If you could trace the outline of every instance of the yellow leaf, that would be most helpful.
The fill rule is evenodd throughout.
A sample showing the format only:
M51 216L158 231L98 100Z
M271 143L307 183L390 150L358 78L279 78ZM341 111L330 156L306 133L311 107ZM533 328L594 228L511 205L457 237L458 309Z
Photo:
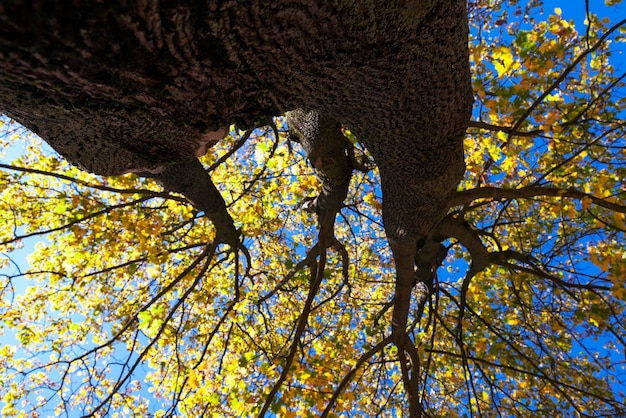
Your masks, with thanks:
M495 144L490 146L489 146L487 150L491 158L495 161L499 161L503 155L501 148L495 145Z
M507 156L503 162L502 162L501 166L502 170L508 174L512 175L513 171L516 166L516 161L512 158L508 157Z
M506 320L507 325L509 325L514 326L519 324L521 322L516 318L511 318Z
M499 47L495 48L492 55L493 59L493 63L496 70L499 78L503 78L506 73L513 70L517 69L521 65L517 62L514 62L512 53L510 49L504 46Z

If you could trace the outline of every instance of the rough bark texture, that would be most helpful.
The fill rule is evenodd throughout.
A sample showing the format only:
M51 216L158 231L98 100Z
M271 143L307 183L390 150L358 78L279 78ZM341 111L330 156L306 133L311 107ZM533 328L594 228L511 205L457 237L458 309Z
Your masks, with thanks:
M17 0L0 5L0 108L40 135L69 160L99 174L112 175L132 171L147 171L192 158L205 143L215 141L218 131L234 121L244 125L298 107L319 109L350 128L371 151L381 171L384 197L384 220L389 237L402 240L426 233L446 205L444 196L455 187L463 171L461 140L469 117L471 101L467 52L465 3L461 0L388 2L316 1L295 2L275 1L228 2L86 1L45 2Z
M329 245L333 242L334 223L336 215L340 210L347 195L353 168L350 158L348 148L352 146L343 135L340 123L330 117L322 115L317 111L307 111L299 109L287 112L286 117L289 127L291 137L302 145L310 162L315 169L318 178L322 184L321 190L318 196L304 203L304 209L317 214L319 218L320 232L320 240Z
M156 174L150 173L137 173L148 177L152 177L163 186L166 190L183 194L193 206L204 213L213 222L216 233L216 241L236 245L240 233L235 227L232 219L227 211L225 201L211 180L209 175L197 158L183 162L166 166L163 170Z
M234 240L237 233L216 189L191 160L222 136L231 122L244 126L296 108L310 109L350 128L372 154L380 170L383 195L383 220L398 269L393 320L394 340L399 349L403 376L413 417L421 414L414 370L419 370L406 329L411 293L416 281L414 260L422 258L424 237L442 220L449 206L449 195L456 187L464 171L462 142L471 112L472 102L467 45L468 30L465 0L417 0L395 1L312 0L297 2L281 0L226 1L88 0L59 1L11 0L0 3L0 109L37 133L68 160L98 174L111 175L134 172L154 174L168 189L181 192L200 209L205 210L226 242ZM310 141L310 155L315 154L315 137L338 125L326 126L317 119L317 132ZM345 182L325 195L332 204L344 189ZM414 364L409 369L406 353Z

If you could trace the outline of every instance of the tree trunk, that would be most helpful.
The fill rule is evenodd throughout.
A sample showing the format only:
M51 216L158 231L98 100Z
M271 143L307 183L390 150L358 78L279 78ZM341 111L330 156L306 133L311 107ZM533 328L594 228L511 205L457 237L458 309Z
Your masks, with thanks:
M467 43L468 29L465 0L347 1L309 1L261 0L242 2L181 0L174 2L110 0L57 1L13 0L0 5L0 109L36 133L71 162L104 176L132 172L154 172L165 186L188 194L188 199L213 214L227 241L237 237L223 202L208 179L177 178L198 171L180 168L217 140L232 122L245 126L295 108L312 109L350 128L371 152L380 171L383 195L383 220L398 269L393 331L402 359L410 347L405 331L412 287L415 283L414 260L418 241L444 217L449 205L448 195L455 189L464 171L462 140L470 117L472 101ZM418 398L403 360L403 376L413 411L419 411ZM206 184L207 194L203 197L200 187Z
M15 0L0 7L0 109L40 135L70 161L104 176L152 169L190 159L232 121L246 125L297 107L317 109L348 126L371 151L381 171L386 231L391 238L405 239L426 233L445 208L445 195L455 188L463 171L462 139L471 108L465 1L350 2L290 2L280 1L224 2L181 2L171 3L122 1L46 2Z

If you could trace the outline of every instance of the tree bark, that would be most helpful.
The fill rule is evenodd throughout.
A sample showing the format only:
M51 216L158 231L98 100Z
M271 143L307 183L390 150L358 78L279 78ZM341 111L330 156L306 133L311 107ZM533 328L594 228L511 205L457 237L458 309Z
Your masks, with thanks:
M119 175L130 171L160 173L163 185L184 192L189 200L209 208L220 208L214 219L232 236L232 222L210 182L185 177L191 171L177 169L215 142L232 122L245 126L295 108L312 109L348 127L370 151L380 171L383 196L383 219L398 271L393 331L400 352L408 347L406 327L411 291L415 283L414 260L420 240L442 219L450 205L449 198L464 173L462 140L470 118L472 101L467 41L468 26L465 0L416 0L394 1L308 0L297 2L281 0L160 2L156 0L60 1L11 0L0 5L0 109L36 133L71 162L102 175ZM411 411L420 411L416 394L410 391ZM200 184L207 186L206 196L201 195ZM407 371L405 385L413 387Z
M235 248L239 237L239 231L235 228L233 220L227 210L225 201L212 181L208 173L197 159L166 166L163 171L155 174L151 173L137 173L148 177L152 177L167 190L182 194L194 207L203 212L206 217L211 220L215 228L215 241L219 243L226 243Z
M389 238L402 240L423 235L446 209L446 195L455 188L463 172L462 138L469 119L471 103L465 2L460 0L387 2L310 1L193 2L160 3L155 1L69 1L47 2L13 0L0 7L0 109L40 135L70 161L99 174L114 175L132 171L145 171L190 159L233 121L243 125L299 107L319 110L350 128L370 150L381 172L384 201L384 220Z
M304 203L304 209L317 214L320 227L320 242L324 242L327 247L333 242L334 234L334 223L336 215L341 209L347 195L353 169L347 148L349 142L343 135L340 123L329 117L322 115L317 111L307 111L298 109L286 113L286 119L288 123L291 137L302 145L310 162L314 168L322 186L319 195Z

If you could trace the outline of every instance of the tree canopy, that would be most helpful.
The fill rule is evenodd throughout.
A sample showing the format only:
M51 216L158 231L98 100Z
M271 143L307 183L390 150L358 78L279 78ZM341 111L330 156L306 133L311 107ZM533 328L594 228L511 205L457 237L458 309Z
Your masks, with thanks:
M0 330L17 341L0 347L0 393L4 416L80 415L187 416L255 416L267 410L281 416L397 416L408 411L408 396L417 396L423 416L617 415L626 413L626 122L626 63L616 64L616 53L623 44L626 20L615 19L618 1L598 17L589 3L584 26L566 18L560 9L543 8L539 1L480 1L470 3L470 58L475 96L473 119L465 139L466 173L456 192L448 197L449 211L422 241L415 257L416 280L408 318L410 371L393 341L390 327L395 286L393 257L384 236L379 173L351 131L342 130L363 170L355 172L331 233L329 250L318 244L318 219L307 208L308 199L319 192L318 167L290 137L284 118L275 118L270 126L244 132L233 129L201 159L244 237L241 246L217 245L213 223L178 194L163 192L153 180L135 176L97 177L70 165L12 121L3 120L3 146L28 141L24 154L0 166L1 324ZM26 270L13 265L11 253L31 240L38 240Z

